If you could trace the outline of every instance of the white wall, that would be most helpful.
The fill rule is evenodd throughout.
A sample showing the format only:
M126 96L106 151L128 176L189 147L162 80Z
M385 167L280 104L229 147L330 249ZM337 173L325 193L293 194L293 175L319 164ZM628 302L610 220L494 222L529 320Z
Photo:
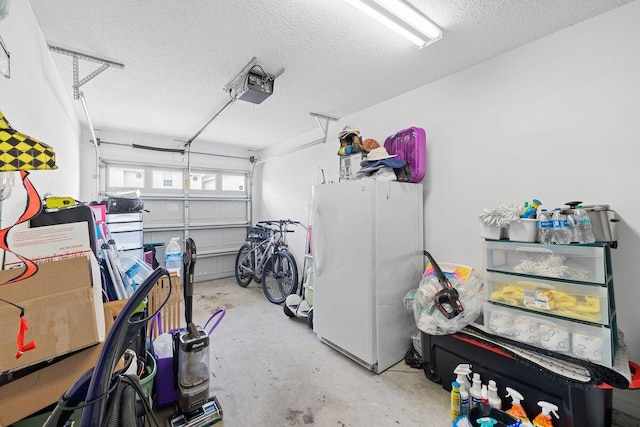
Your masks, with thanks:
M29 177L42 197L48 191L56 195L78 197L80 178L78 174L80 124L75 114L65 86L54 63L41 30L27 1L15 1L11 3L9 16L0 22L0 33L11 55L11 78L7 79L0 75L0 109L14 128L49 145L55 150L58 170L53 171L33 171ZM12 224L24 210L24 193L20 184L10 198L3 202L2 227Z
M640 268L637 257L640 252L640 204L636 199L640 181L638 169L640 93L640 2L635 2L534 42L451 76L344 118L329 127L329 143L297 152L291 147L313 139L304 137L284 143L271 151L289 151L289 155L266 163L260 170L263 189L261 215L305 218L310 185L318 182L317 169L322 168L336 179L339 165L337 132L348 123L362 129L364 139L372 137L381 142L395 131L411 126L423 127L427 133L428 172L424 181L425 219L425 246L438 261L464 263L481 269L482 256L478 217L483 208L504 202L522 203L536 197L550 209L572 200L610 204L621 216L619 249L612 251L619 328L623 329L632 360L640 361L640 313L638 309ZM336 221L353 221L348 212L336 212ZM406 227L410 224L389 224Z

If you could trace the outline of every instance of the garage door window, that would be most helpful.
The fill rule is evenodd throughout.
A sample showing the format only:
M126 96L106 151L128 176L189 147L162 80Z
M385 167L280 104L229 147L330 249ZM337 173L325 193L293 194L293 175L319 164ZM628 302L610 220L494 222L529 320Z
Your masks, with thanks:
M229 192L246 192L246 175L236 175L222 174L222 191Z
M199 173L191 173L190 190L211 191L215 191L216 189L217 176L215 174Z
M178 190L183 188L182 175L182 171L153 170L153 177L152 188L156 190L161 189L178 189Z
M107 175L107 185L111 188L144 188L145 178L145 171L141 168L119 167L109 167Z

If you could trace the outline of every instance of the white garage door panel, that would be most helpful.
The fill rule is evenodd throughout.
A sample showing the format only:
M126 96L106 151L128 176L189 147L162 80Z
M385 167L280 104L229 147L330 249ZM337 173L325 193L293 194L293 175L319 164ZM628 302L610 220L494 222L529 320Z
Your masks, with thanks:
M197 282L233 276L234 274L235 254L231 255L226 255L213 257L197 258L195 269L195 281Z
M247 223L247 200L242 200L235 201L233 200L219 200L215 201L209 200L204 200L200 201L191 199L189 203L189 225L220 223Z
M185 223L184 212L184 202L180 200L164 200L144 199L144 208L150 212L144 212L143 219L145 228L181 224Z
M241 227L239 228L200 229L191 229L189 235L195 241L198 252L201 253L212 251L237 251L240 246L245 243L246 232L246 228Z
M170 241L172 237L178 237L180 242L181 248L184 252L184 232L180 230L168 231L160 230L155 231L144 231L144 244L153 243L164 243L165 247Z
M111 194L137 189L144 204L143 221L143 236L145 244L153 243L164 245L156 249L156 257L161 266L164 262L164 250L172 238L178 238L183 252L186 238L193 238L197 254L195 270L195 282L234 276L235 257L239 248L245 243L246 227L250 222L251 193L246 185L249 179L249 171L199 168L195 170L189 170L177 165L171 166L160 164L129 163L115 159L103 160L107 179L105 191ZM191 189L182 187L184 176L190 176Z

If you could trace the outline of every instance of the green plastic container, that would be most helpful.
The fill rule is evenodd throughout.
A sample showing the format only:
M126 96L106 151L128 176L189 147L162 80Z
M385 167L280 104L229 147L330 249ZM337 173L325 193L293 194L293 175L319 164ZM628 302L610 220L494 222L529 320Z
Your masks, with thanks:
M152 395L154 380L156 373L156 363L155 359L152 354L146 351L146 374L140 379L141 387L145 395L149 399L149 403L152 405L153 400Z

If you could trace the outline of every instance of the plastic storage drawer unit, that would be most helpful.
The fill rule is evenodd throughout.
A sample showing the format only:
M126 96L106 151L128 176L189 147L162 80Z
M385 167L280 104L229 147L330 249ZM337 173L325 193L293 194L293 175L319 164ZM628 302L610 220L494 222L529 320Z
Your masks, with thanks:
M139 259L144 261L143 236L143 221L142 212L120 212L116 213L106 213L105 218L110 234L114 241L118 250L122 251Z
M115 222L117 223L112 223L108 225L110 233L116 233L143 230L143 222Z
M143 231L140 230L136 231L122 232L112 233L112 236L119 250L141 249L143 245Z
M109 225L116 222L140 222L143 220L142 216L142 212L133 212L129 213L106 213L106 221Z
M617 342L617 332L615 328L615 314L612 320L612 328L586 324L549 317L518 309L501 306L487 302L484 302L484 325L491 330L494 334L512 339L537 347L542 348L611 367L613 364Z
M536 312L558 316L573 320L609 325L615 309L612 305L613 299L608 296L609 288L604 286L579 284L497 273L486 272L484 287L487 300Z
M484 265L487 270L492 271L530 275L567 280L602 284L606 283L608 269L605 263L605 247L597 245L544 245L533 243L524 243L493 241L484 241Z

